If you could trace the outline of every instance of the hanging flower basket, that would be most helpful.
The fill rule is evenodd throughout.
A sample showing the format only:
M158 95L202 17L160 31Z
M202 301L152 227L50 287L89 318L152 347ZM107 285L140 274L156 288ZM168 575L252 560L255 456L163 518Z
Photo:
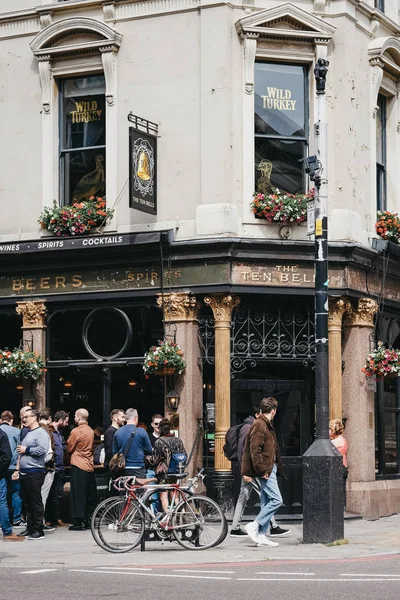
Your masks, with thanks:
M154 373L159 376L163 376L172 375L176 373L176 368L174 367L164 367L160 369L159 369Z
M38 221L42 229L46 230L58 237L78 236L90 232L93 228L104 227L113 216L114 210L106 208L106 199L93 196L88 200L61 207L57 205L55 201L52 207L45 207Z
M186 367L186 363L183 359L183 352L179 346L174 342L169 340L164 339L163 341L159 341L159 345L151 347L144 357L143 369L147 379L151 375L157 375L161 376L166 375L170 375L175 373L182 374Z
M361 369L366 377L375 377L378 379L398 377L400 373L400 350L389 349L384 346L382 342L378 342L377 348L369 354L366 360L366 365Z
M6 348L5 350L0 350L0 375L4 376L8 378L28 379L30 378L36 380L45 372L45 365L43 360L37 353L31 352L25 352L17 348L11 351Z
M400 243L400 219L397 213L388 211L377 211L377 221L375 225L376 232L380 237L384 239L392 242L398 244Z
M291 194L281 191L277 188L272 188L272 192L267 195L255 192L253 195L254 199L250 205L256 218L265 220L271 223L275 222L294 223L299 223L307 220L307 201L311 200L314 196L314 189L310 190L307 194Z

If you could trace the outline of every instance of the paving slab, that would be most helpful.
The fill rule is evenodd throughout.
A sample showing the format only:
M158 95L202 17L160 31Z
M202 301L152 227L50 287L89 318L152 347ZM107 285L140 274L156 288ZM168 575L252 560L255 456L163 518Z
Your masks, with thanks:
M196 564L239 563L259 561L290 560L299 561L310 560L361 559L365 557L400 554L400 515L395 515L375 521L357 520L345 521L345 537L349 543L345 545L331 546L320 544L302 544L302 523L292 523L285 525L291 529L290 535L277 539L280 545L276 548L256 547L247 536L239 539L228 537L220 546L208 550L196 551L185 550L176 543L147 542L145 553L138 548L126 554L113 554L105 551L96 544L90 532L71 532L66 528L58 528L55 532L47 534L44 541L26 541L19 543L3 543L0 539L0 567L20 567L55 568L60 567L134 565L139 566Z

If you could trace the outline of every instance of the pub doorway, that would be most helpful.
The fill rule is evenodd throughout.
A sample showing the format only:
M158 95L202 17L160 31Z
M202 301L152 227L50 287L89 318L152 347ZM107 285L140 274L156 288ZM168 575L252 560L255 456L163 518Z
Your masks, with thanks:
M288 515L302 514L302 455L312 442L313 426L312 405L310 399L310 390L306 379L296 379L292 380L282 379L268 379L264 380L256 379L240 379L232 381L232 401L231 405L232 413L231 423L242 422L248 416L253 414L254 407L258 405L262 398L272 396L278 400L278 410L274 421L274 425L281 452L284 470L284 474L278 479L284 503L277 514ZM258 507L258 498L255 493L249 504L250 511Z

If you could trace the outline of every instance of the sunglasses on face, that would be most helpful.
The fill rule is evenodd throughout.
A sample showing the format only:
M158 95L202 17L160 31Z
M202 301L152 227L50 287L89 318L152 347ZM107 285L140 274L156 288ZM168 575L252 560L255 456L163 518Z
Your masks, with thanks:
M155 427L156 426L160 425L161 421L157 422L154 422Z

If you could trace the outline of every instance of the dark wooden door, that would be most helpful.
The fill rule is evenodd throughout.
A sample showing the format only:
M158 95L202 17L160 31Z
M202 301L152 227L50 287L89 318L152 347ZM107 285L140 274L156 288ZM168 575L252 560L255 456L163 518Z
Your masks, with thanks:
M279 477L279 484L283 498L283 505L280 509L278 514L293 515L302 513L302 455L311 443L313 416L305 382L301 380L232 380L232 386L231 419L232 423L240 422L249 415L253 413L254 408L264 397L273 396L278 400L279 404L274 424L281 451L285 472L285 477ZM258 503L255 497L252 501Z

